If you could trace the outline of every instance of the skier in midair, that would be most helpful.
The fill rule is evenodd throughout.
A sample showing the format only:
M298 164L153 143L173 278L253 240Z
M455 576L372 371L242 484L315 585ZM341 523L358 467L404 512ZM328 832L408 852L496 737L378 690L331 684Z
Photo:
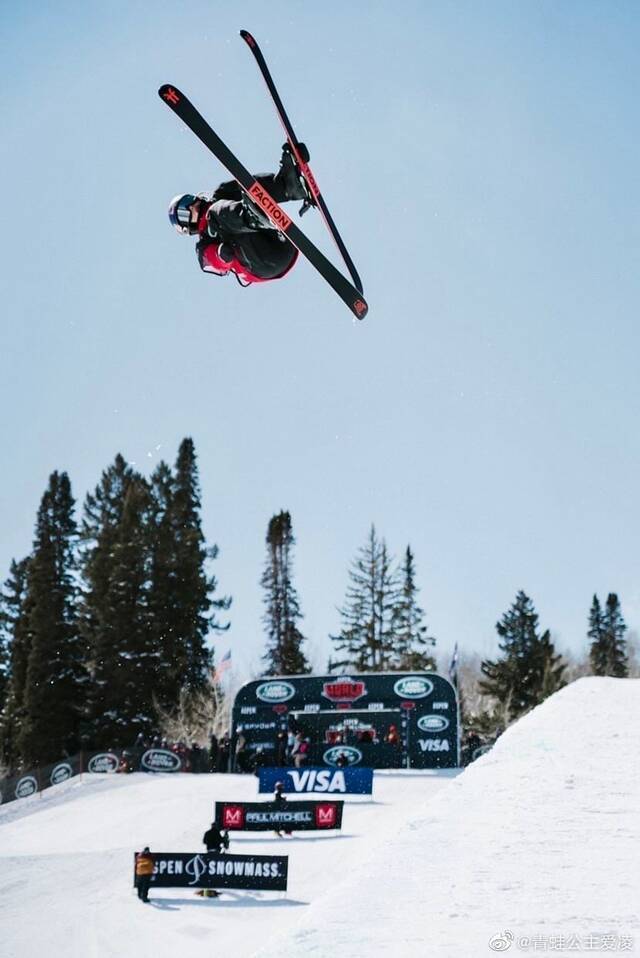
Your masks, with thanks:
M263 212L248 197L235 180L219 184L213 194L182 194L173 199L169 208L169 220L180 234L198 236L196 248L199 263L203 271L218 275L235 274L241 285L280 279L288 273L297 260L298 251L283 234L276 230ZM255 178L277 204L299 200L307 200L308 196L288 145L284 145L278 174L259 174Z

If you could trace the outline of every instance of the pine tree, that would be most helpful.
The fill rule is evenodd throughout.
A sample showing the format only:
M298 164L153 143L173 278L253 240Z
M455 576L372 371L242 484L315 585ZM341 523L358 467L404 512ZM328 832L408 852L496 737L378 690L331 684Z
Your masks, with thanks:
M401 585L394 613L393 629L395 635L393 659L391 667L401 671L435 670L436 664L433 656L423 650L426 645L435 645L435 639L427 635L427 627L424 623L424 610L418 605L417 596L419 590L415 582L415 561L409 545L407 546L401 571Z
M93 672L88 714L93 742L96 747L113 747L131 745L139 731L146 735L152 731L155 719L153 701L154 677L158 656L149 622L148 601L150 574L150 558L148 520L150 501L148 485L142 477L132 477L126 488L120 521L110 532L110 557L108 575L99 613L99 623L93 635Z
M77 525L73 516L74 502L67 473L53 472L38 511L33 552L28 563L25 608L28 618L29 650L23 698L24 719L17 734L18 748L24 763L39 764L53 760L78 749L80 723L86 696L85 646L81 638L77 619L74 551Z
M563 674L565 668L560 655L556 654L548 630L541 637L538 633L538 617L531 599L521 590L510 609L495 626L501 641L498 646L505 655L497 661L483 661L481 667L486 679L478 684L483 694L491 696L501 704L510 718L516 718L532 708L564 685Z
M87 495L84 503L83 518L80 530L80 563L84 588L80 605L80 615L81 629L93 660L106 615L106 597L112 581L113 550L122 517L126 495L132 481L142 481L142 477L127 464L121 454L117 454L113 464L103 471L100 481L94 492Z
M591 641L590 656L593 674L603 676L628 677L628 660L625 635L627 628L622 615L620 603L617 594L609 593L603 613L595 595L590 612L588 634Z
M362 671L384 671L390 668L394 651L394 617L398 602L399 588L398 577L393 569L385 541L378 538L373 524L366 545L360 549L349 571L350 584L347 589L344 606L339 610L342 618L342 628L340 634L332 637L337 651L344 653L344 658L333 663L334 668Z
M0 721L0 761L10 768L15 768L20 760L17 744L17 733L24 715L24 693L29 651L29 640L28 619L25 609L28 558L18 562L12 560L9 577L4 584L4 589L0 596L0 627L6 652L4 704Z
M589 621L588 636L591 641L590 650L590 657L592 672L595 675L606 675L608 654L604 622L604 617L598 596L594 594L589 614Z
M291 675L308 673L310 668L302 648L304 638L297 624L302 617L297 593L293 583L293 548L295 543L290 513L282 511L270 519L266 538L267 548L267 559L261 581L265 594L266 611L263 617L268 639L268 648L263 658L267 663L267 675Z
M193 691L205 687L212 664L212 654L207 645L208 633L226 630L230 626L220 624L215 613L228 610L231 604L230 597L213 598L218 582L207 574L207 562L218 557L218 545L207 548L202 529L200 514L201 505L195 448L192 439L186 438L180 444L173 477L164 469L155 471L153 484L156 514L154 534L153 574L151 604L153 625L160 656L160 700L165 708L177 703L181 689L185 687Z

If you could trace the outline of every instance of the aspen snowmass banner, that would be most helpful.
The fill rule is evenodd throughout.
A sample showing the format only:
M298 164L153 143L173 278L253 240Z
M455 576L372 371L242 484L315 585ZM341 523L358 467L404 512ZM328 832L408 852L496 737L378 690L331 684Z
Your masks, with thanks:
M317 830L340 829L342 825L343 801L301 801L287 802L283 806L268 802L256 803L215 803L215 822L222 829L251 831L260 830Z
M287 856L267 856L203 853L153 853L154 867L151 883L152 888L182 887L199 888L225 888L282 891L287 890L288 860ZM134 858L134 885L135 881L135 862Z

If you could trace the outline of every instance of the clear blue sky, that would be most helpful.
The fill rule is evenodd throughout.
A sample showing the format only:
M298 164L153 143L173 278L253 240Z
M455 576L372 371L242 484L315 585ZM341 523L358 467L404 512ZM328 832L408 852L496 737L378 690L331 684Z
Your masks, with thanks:
M206 536L222 550L216 568L222 591L233 594L232 631L216 644L220 655L231 645L240 671L256 666L263 646L260 578L268 519L281 508L291 511L297 540L296 579L315 662L324 665L346 586L348 566L373 521L397 556L409 542L415 552L422 601L441 646L493 651L495 621L523 587L563 649L582 646L591 594L618 591L629 626L640 628L639 521L639 188L638 111L640 11L636 3L609 0L325 3L57 2L14 4L3 14L1 159L5 217L0 237L2 312L2 440L0 574L30 549L36 508L51 470L68 470L79 503L118 451L148 473L161 456L173 461L181 437L192 435L199 455ZM156 96L163 81L181 86L250 169L274 169L283 137L253 60L237 32L246 27L260 40L296 129L311 149L314 172L363 278L371 314L360 325L304 261L285 281L242 291L234 281L200 275L191 242L168 226L166 207L174 193L212 188L226 174ZM301 225L334 257L321 222L309 213Z

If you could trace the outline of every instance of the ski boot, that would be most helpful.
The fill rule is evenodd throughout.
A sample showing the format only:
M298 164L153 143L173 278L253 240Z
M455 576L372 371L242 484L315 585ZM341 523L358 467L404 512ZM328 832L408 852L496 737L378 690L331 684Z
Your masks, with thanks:
M303 200L307 201L309 197L309 191L294 158L290 145L287 142L283 147L279 175L282 179L284 183L288 200ZM298 144L301 159L306 163L309 157L308 150L304 144Z

